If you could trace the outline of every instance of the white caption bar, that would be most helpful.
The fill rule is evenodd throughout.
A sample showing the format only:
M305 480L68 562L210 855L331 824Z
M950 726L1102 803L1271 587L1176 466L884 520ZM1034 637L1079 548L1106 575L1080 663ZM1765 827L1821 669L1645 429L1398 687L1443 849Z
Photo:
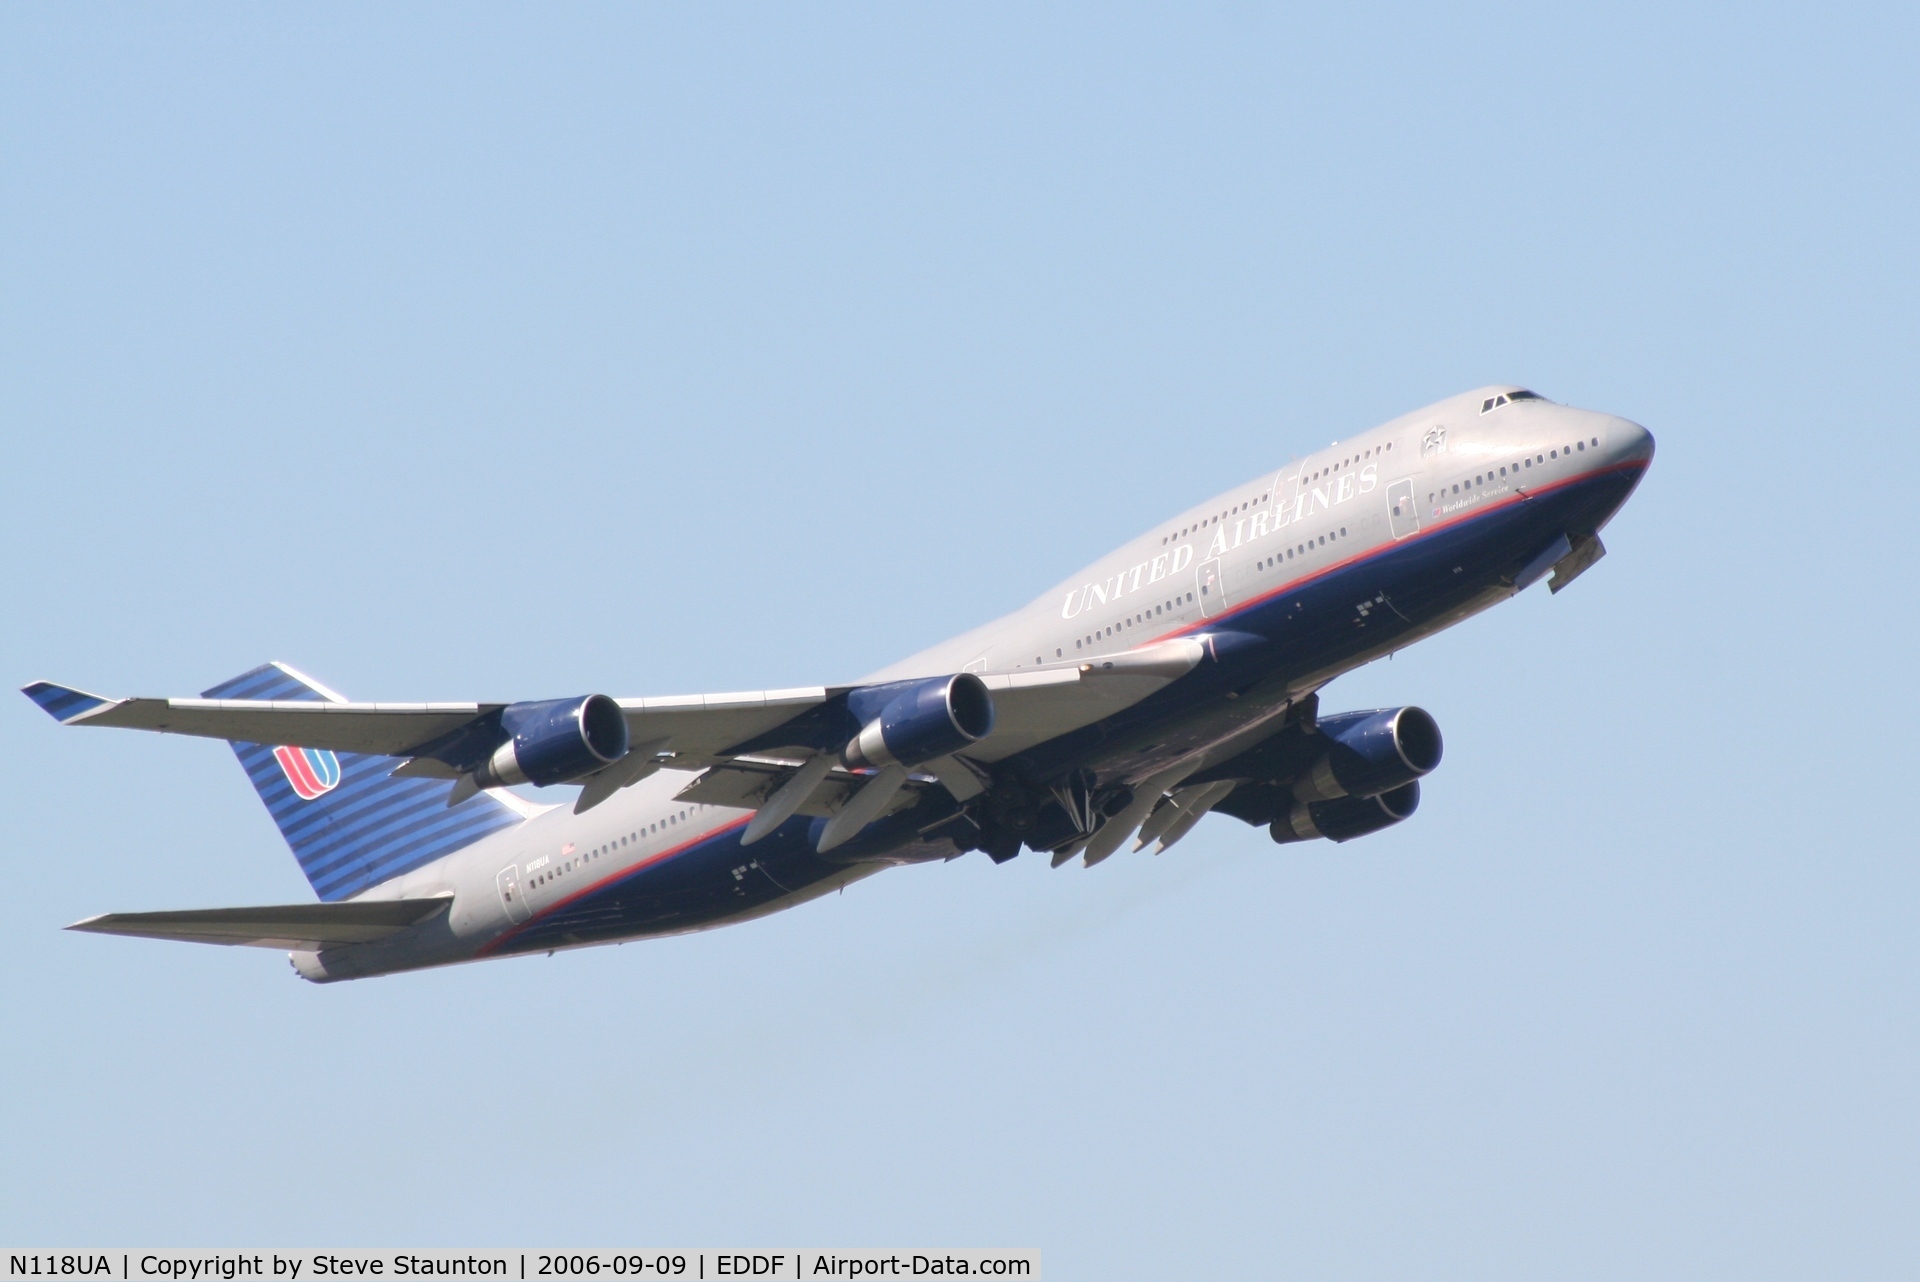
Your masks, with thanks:
M581 1279L663 1279L696 1282L725 1278L757 1279L761 1282L794 1282L801 1279L971 1278L1040 1279L1042 1258L1038 1250L583 1250L132 1250L119 1248L95 1250L3 1250L6 1279L68 1279L74 1282L301 1282L405 1278L503 1279L512 1282L577 1282Z

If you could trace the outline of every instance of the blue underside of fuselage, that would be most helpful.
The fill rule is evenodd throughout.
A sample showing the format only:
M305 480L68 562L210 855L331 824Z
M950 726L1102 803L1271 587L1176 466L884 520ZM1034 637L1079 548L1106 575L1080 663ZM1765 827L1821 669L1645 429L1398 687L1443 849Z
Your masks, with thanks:
M741 846L742 820L697 839L659 859L636 867L547 907L484 950L491 955L538 951L637 936L675 933L698 928L766 906L847 869L845 864L828 862L815 853L810 829L817 821L795 817L751 846Z
M1256 572L1246 584L1228 583L1230 608L1181 632L1216 634L1233 639L1188 676L1110 718L1048 742L1014 760L1031 777L1045 780L1133 745L1148 745L1170 727L1185 731L1161 747L1170 758L1185 754L1209 737L1204 712L1195 722L1194 710L1220 705L1221 696L1276 678L1281 682L1333 670L1381 649L1506 584L1541 551L1564 535L1594 532L1624 503L1645 468L1638 464L1610 468L1529 496L1506 495L1334 566L1291 580L1281 568L1270 579Z
M1233 634L1235 644L1218 646L1215 657L1157 694L1101 722L1073 731L1002 764L1025 777L1042 782L1131 751L1179 756L1232 731L1229 719L1210 729L1205 708L1221 705L1221 696L1276 677L1286 680L1331 669L1383 648L1502 585L1557 538L1596 531L1629 496L1645 464L1621 464L1528 496L1502 496L1344 563L1289 580L1284 569L1228 586L1229 608L1182 631ZM918 805L872 825L828 860L813 851L820 819L794 818L749 848L739 844L744 821L717 831L657 861L628 871L541 912L483 950L490 954L519 953L695 929L762 908L845 871L849 861L899 858L902 847L919 843L922 857L939 857L941 823L951 819L955 831L973 831L943 789L928 789ZM1162 639L1144 628L1139 644Z

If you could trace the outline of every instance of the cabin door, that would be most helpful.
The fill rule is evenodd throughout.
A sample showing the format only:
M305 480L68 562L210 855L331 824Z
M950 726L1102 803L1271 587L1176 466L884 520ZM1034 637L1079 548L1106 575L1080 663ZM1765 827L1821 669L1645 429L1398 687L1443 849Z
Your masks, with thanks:
M1419 524L1412 479L1402 479L1389 486L1386 495L1391 530L1396 541L1417 532Z
M1203 617L1213 617L1225 608L1226 598L1221 558L1209 558L1198 565L1196 572L1197 594Z
M520 881L518 864L502 870L498 875L496 882L502 905L510 922L516 924L526 921L531 914Z

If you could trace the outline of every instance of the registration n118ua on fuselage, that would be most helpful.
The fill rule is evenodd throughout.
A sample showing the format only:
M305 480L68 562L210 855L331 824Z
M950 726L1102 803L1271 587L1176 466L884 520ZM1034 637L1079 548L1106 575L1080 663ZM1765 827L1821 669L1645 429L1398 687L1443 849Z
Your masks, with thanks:
M579 697L506 703L355 704L281 663L264 665L189 699L109 699L44 681L24 692L62 724L137 728L228 740L315 890L316 903L109 914L75 924L81 931L286 949L302 977L325 981L704 929L791 907L893 865L950 859L974 850L1002 863L1025 851L1093 867L1124 849L1166 851L1212 812L1268 828L1277 843L1353 840L1408 819L1443 746L1436 721L1419 707L1327 712L1317 694L1334 677L1482 611L1543 579L1557 593L1604 555L1599 533L1636 487L1654 455L1650 433L1621 417L1557 405L1519 387L1491 387L1445 400L1256 478L1163 522L1011 614L847 685L678 697ZM517 784L581 786L573 805L537 806L510 790Z

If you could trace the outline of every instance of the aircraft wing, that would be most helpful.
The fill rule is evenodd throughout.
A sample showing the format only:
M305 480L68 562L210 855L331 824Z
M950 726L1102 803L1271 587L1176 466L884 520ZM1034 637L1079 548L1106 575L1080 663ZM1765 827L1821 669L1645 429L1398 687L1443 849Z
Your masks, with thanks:
M998 761L1077 728L1105 718L1154 693L1196 666L1208 654L1209 639L1183 638L1081 664L1065 664L999 673L978 673L994 700L995 722L992 734L968 747L963 755L979 763ZM803 713L829 703L854 687L838 686L756 693L622 701L634 742L665 741L678 759L693 764L718 764L747 754L808 745L798 734L807 726ZM797 734L791 742L782 739L783 727Z
M129 728L226 740L404 757L461 732L480 719L508 707L507 703L367 703L319 700L305 701L231 700L199 698L108 698L48 682L35 682L23 691L61 724ZM838 692L819 687L805 689L620 700L634 743L663 743L677 754L705 757L777 726Z
M107 698L43 680L23 688L28 697L64 725L121 727L225 740L410 758L402 773L455 777L477 745L491 751L505 703L361 703L335 699L284 701L193 698ZM975 762L993 762L1113 714L1159 690L1197 665L1226 636L1178 638L1089 662L979 675L993 696L996 716L994 732L964 753ZM609 783L642 778L641 768L671 758L675 766L717 765L747 753L799 747L803 756L820 750L819 738L831 736L806 715L817 709L832 722L830 704L854 688L824 687L618 700L633 744L647 756Z
M46 682L37 682L24 688L25 694L63 724L129 728L227 740L380 755L409 755L407 750L452 733L481 716L507 706L499 703L374 703L163 698L110 699Z
M727 749L770 732L848 689L844 686L803 688L769 691L619 700L628 722L630 737L636 743L663 741L677 757L720 759L728 756Z
M159 912L104 914L72 924L68 930L181 941L311 951L336 945L373 942L416 926L449 908L450 898L359 901Z
M996 720L992 734L965 749L965 757L982 762L1000 761L1041 743L1109 716L1153 694L1193 668L1206 653L1203 642L1182 639L1108 657L1095 663L980 675L992 695Z

